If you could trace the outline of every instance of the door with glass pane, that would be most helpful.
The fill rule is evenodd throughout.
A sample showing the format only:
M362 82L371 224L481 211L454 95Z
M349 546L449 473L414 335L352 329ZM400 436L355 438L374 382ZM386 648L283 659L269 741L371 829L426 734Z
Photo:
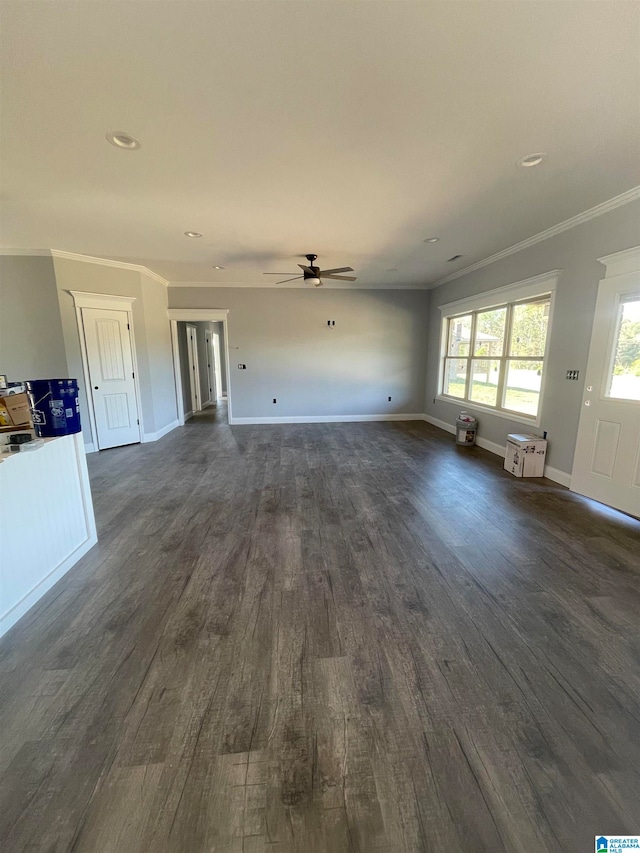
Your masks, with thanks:
M630 273L601 280L596 306L571 484L572 490L636 516L640 516L640 273Z

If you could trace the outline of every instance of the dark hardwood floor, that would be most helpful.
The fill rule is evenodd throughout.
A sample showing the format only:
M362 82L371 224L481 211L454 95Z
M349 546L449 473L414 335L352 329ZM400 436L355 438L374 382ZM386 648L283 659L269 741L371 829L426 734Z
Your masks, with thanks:
M585 500L546 480L518 480L502 471L500 459L478 448L456 448L452 437L422 422L228 427L223 412L207 412L156 443L109 450L89 457L100 542L0 643L0 846L4 853L328 853L517 851L521 853L582 853L593 848L594 834L640 833L640 523Z

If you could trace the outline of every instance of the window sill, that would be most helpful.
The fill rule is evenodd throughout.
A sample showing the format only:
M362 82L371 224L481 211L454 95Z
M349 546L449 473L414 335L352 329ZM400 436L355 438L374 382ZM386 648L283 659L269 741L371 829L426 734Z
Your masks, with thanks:
M457 398L438 394L436 400L447 403L460 405L461 410L485 413L497 417L517 423L524 424L531 427L539 427L541 420L539 416L534 418L528 417L526 415L515 413L510 413Z

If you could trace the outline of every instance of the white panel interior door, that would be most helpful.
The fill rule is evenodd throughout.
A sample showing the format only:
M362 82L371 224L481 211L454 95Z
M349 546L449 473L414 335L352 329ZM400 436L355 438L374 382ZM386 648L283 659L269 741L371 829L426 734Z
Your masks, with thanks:
M140 434L128 315L126 311L83 308L82 313L90 382L90 391L95 417L98 449L104 449L140 441Z
M215 359L212 341L212 332L209 330L205 330L205 349L207 357L207 375L209 394L209 400L206 402L216 405L218 397L215 366Z
M197 331L195 326L186 325L187 346L189 365L190 388L192 412L194 413L202 410L202 404L200 398L200 388L199 371L197 347Z
M600 283L593 326L584 394L571 482L572 490L636 516L640 516L640 271L603 279Z
M215 332L212 335L213 363L215 375L215 385L216 401L222 398L222 394L221 360L220 353L220 337L219 333Z

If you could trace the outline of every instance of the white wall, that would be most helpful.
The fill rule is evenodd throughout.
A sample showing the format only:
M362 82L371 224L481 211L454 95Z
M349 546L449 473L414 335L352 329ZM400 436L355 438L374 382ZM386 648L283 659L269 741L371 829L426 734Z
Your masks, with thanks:
M53 261L51 257L25 256L0 256L0 373L7 374L10 381L19 381L24 379L69 378L62 327L60 318Z
M556 269L562 269L557 287L546 374L544 396L541 402L542 425L535 432L548 431L549 445L547 463L565 473L571 472L575 447L598 283L606 269L595 259L640 244L640 201L623 206L444 285L430 292L429 338L425 397L427 414L452 425L460 409L473 410L473 405L433 401L438 391L441 316L438 306ZM522 423L501 418L483 411L479 413L479 436L504 447L508 433L528 431ZM579 381L565 380L567 369L579 369Z
M228 322L230 357L231 396L234 418L422 413L424 404L424 380L428 294L423 291L404 291L316 289L192 288L169 287L170 308L210 308L229 309ZM247 364L247 370L238 370L237 363ZM335 327L327 328L327 320L335 320Z

